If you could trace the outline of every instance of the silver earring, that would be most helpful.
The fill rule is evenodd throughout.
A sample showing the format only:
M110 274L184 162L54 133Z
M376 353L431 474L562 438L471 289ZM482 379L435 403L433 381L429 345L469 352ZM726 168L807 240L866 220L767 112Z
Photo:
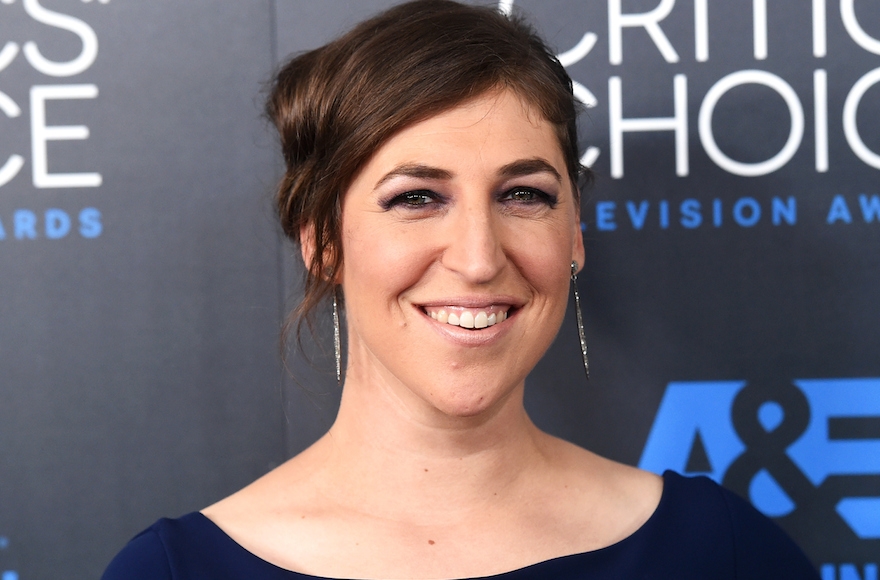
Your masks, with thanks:
M338 385L341 389L342 384L341 369L341 350L339 313L336 289L334 287L332 303L332 313L334 329L334 345L336 369L336 376Z
M589 366L582 314L581 312L579 294L577 284L577 271L578 265L576 261L572 261L571 266L571 280L575 301L575 309L578 332L584 368L587 380L589 380Z

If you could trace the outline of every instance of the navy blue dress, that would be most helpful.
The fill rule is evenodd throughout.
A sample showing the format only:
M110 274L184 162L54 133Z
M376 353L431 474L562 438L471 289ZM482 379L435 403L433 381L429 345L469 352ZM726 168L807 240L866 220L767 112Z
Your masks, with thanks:
M798 547L772 522L743 500L704 477L686 478L672 472L665 472L662 496L656 511L640 529L620 542L599 550L555 558L513 571L489 577L498 580L564 579L601 580L671 579L676 580L788 580L819 580L819 575ZM133 539L113 560L103 575L103 580L211 579L216 580L313 580L317 577L282 569L263 560L241 547L205 516L195 512L176 519L162 519Z

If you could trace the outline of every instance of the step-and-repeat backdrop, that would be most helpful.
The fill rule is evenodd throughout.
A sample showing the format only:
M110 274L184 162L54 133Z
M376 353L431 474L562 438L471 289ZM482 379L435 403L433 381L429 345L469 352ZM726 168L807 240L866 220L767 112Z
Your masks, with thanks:
M265 0L221 3L204 0L1 0L0 7L0 556L1 579L94 578L129 537L159 517L197 510L240 487L308 445L329 426L339 400L326 340L306 344L308 359L294 351L282 366L278 340L281 319L297 298L295 252L277 233L270 202L280 160L261 110L263 84L286 55L318 46L392 1ZM584 198L582 215L588 258L581 280L593 376L585 383L572 316L527 385L527 407L539 426L600 453L649 470L707 475L743 496L789 531L821 569L824 580L876 580L880 561L880 5L872 0L501 0L498 10L524 10L557 50L584 105L581 151L599 178Z

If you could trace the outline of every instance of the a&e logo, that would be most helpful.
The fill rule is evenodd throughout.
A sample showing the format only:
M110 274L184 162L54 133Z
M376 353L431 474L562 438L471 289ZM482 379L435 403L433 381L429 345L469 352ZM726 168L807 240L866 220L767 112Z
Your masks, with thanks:
M686 474L704 474L751 501L757 508L780 523L810 555L823 561L875 561L880 553L880 378L854 379L814 379L754 381L672 382L667 387L638 466L658 474L669 468Z

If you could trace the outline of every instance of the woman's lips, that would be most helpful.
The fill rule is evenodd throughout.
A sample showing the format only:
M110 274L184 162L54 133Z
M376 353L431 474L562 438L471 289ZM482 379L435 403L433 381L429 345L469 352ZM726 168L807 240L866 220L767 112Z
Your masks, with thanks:
M453 306L427 306L423 308L427 315L438 322L469 329L483 329L505 321L512 306L501 304L494 304L486 307L472 308Z

